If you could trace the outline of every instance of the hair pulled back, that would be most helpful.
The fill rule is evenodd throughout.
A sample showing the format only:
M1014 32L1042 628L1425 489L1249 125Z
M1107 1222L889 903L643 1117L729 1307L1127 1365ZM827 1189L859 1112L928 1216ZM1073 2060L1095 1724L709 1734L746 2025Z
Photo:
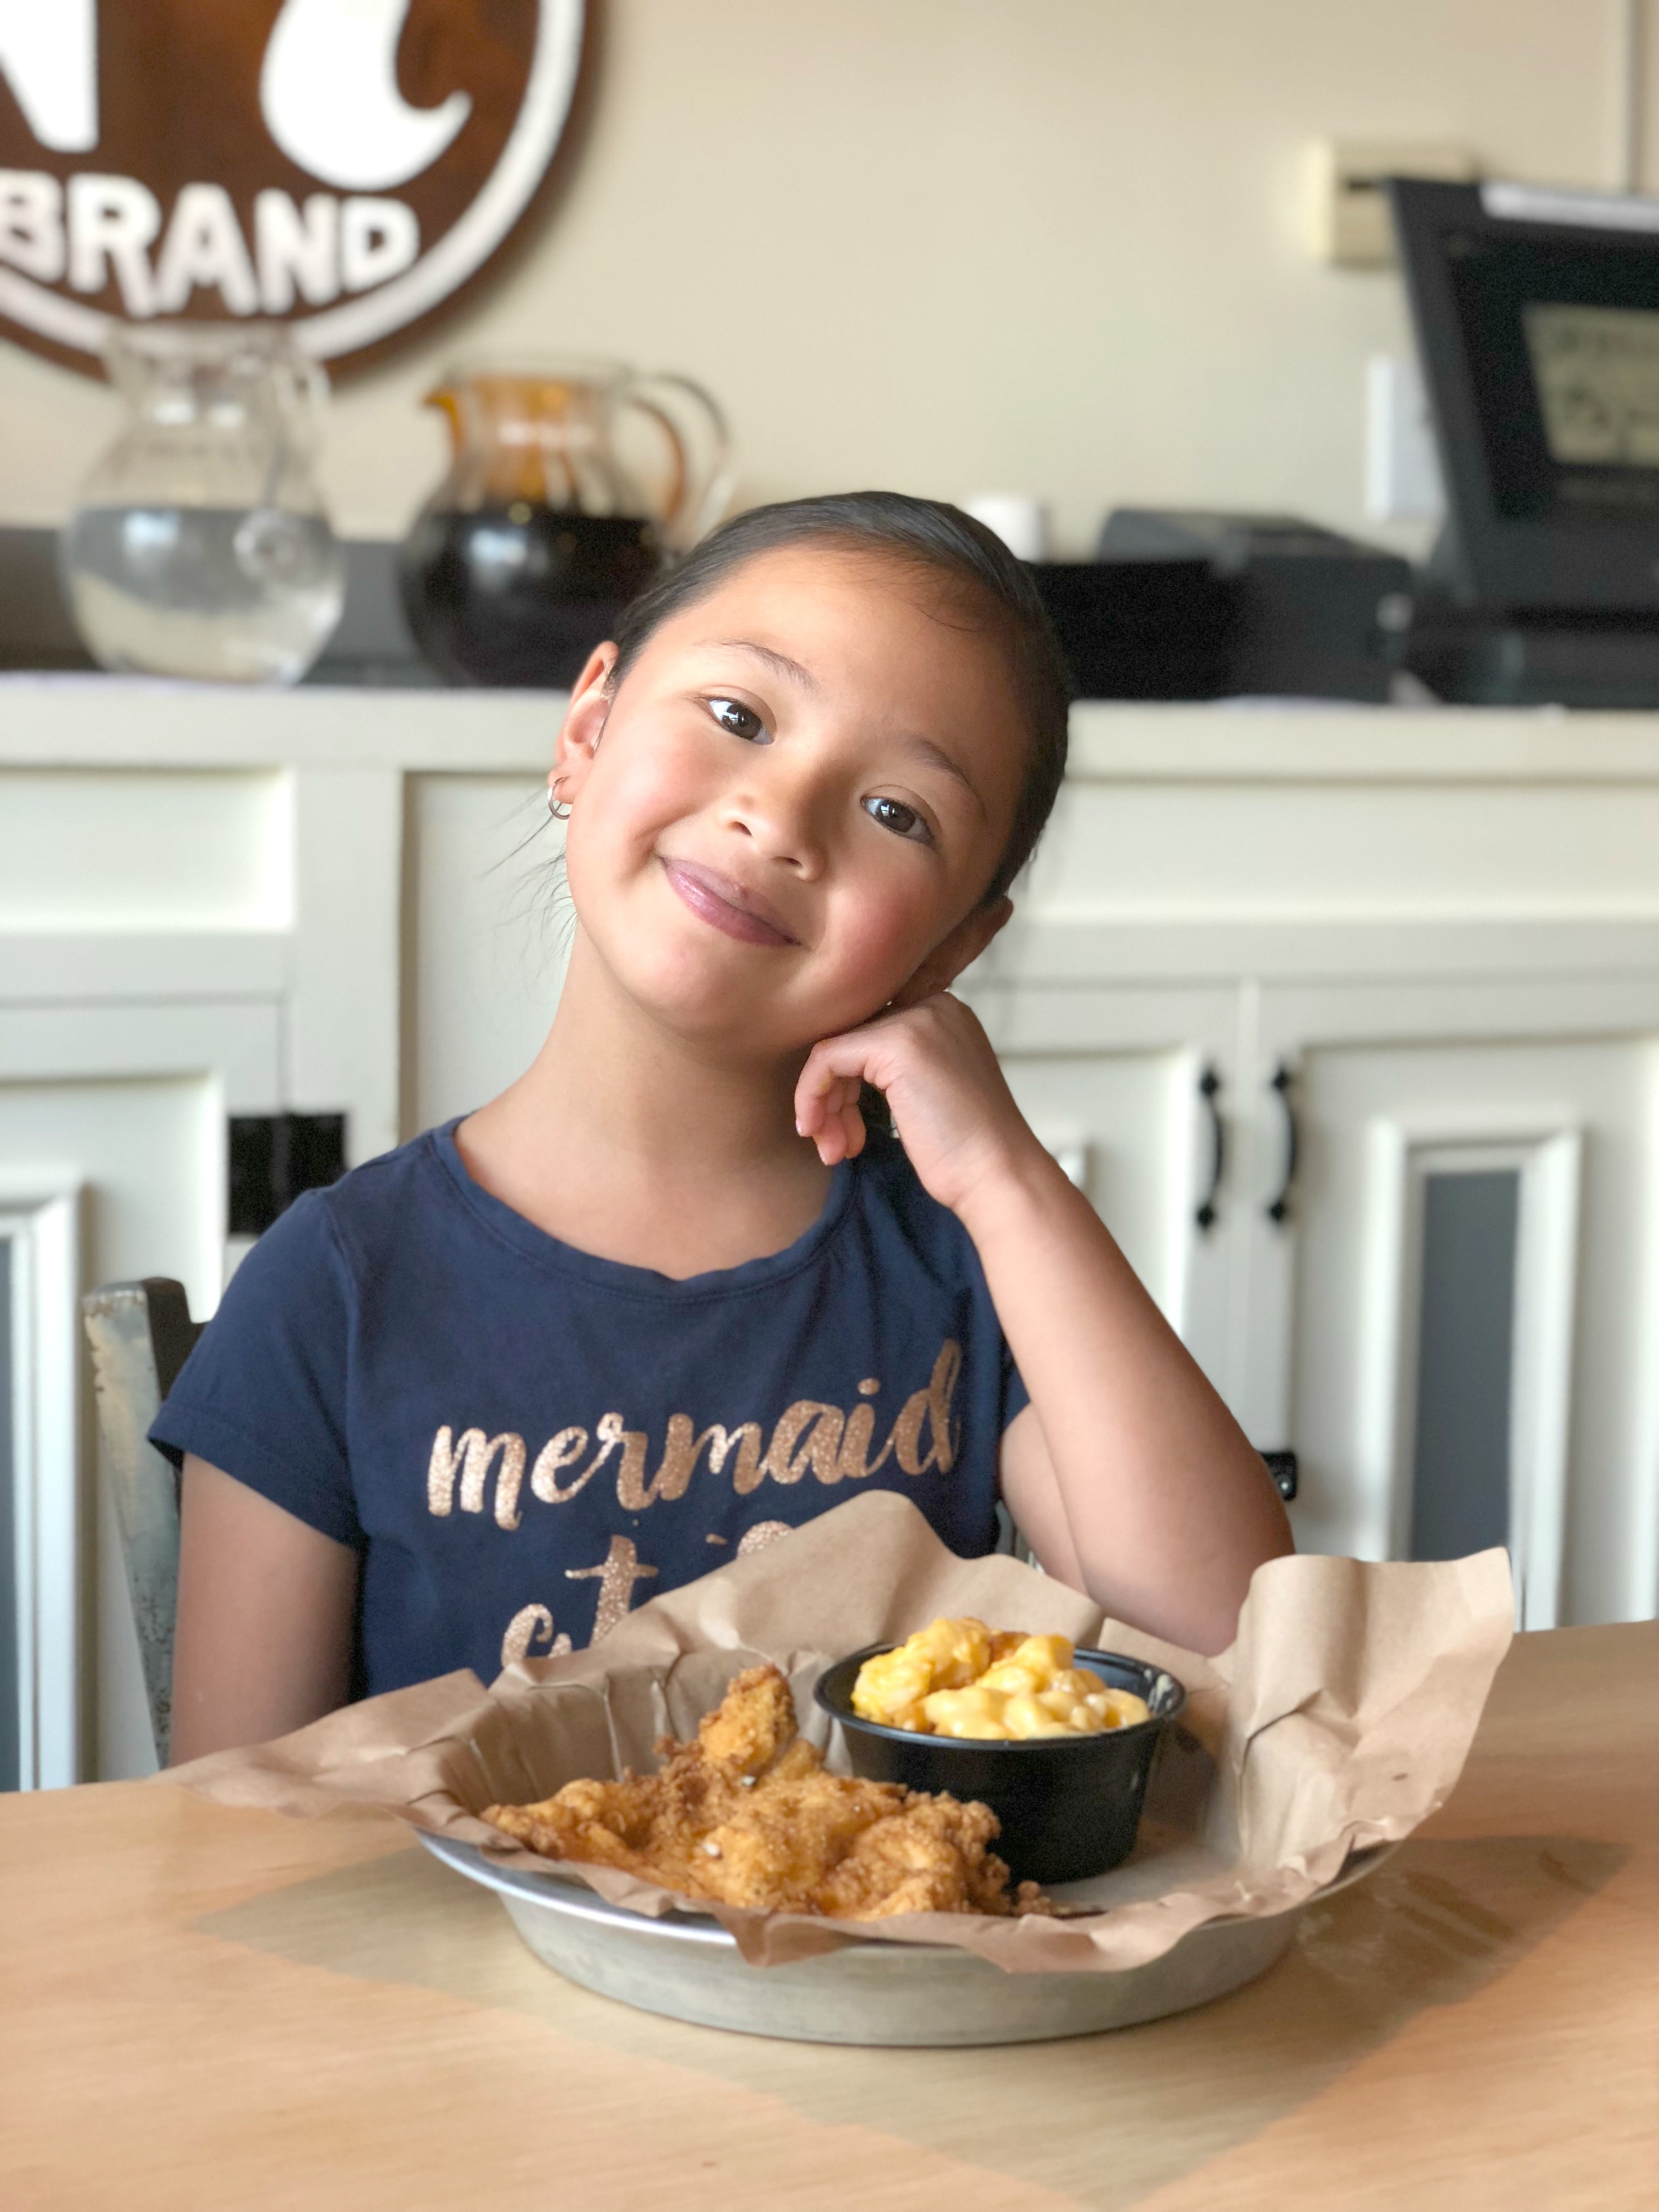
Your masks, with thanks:
M1027 861L1052 811L1066 769L1071 683L1060 647L1028 570L991 530L952 505L886 491L864 491L779 502L748 510L712 532L628 607L617 630L617 656L611 678L614 690L658 627L709 593L740 565L764 553L809 543L882 556L939 581L963 612L994 634L1001 645L1030 738L1028 760L1008 839L981 903L991 906L1004 896Z

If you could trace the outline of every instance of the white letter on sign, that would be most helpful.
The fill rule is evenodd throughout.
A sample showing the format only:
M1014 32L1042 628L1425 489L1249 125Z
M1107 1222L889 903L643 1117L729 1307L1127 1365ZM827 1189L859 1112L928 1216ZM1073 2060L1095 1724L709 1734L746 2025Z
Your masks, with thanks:
M145 250L161 229L161 208L154 195L143 185L128 178L80 173L69 179L70 282L76 290L94 295L104 289L109 268L114 271L128 314L143 319L154 313L153 284Z
M30 131L43 146L61 153L88 152L97 145L99 134L97 93L97 0L0 0L0 71L8 78Z
M66 252L62 214L62 189L57 179L43 173L0 170L0 258L45 283L60 282L64 275Z
M343 204L341 223L341 263L343 284L347 291L361 291L386 282L411 266L419 252L419 226L414 212L404 203L385 198L349 198Z
M397 55L410 0L286 0L267 45L259 84L262 112L273 141L296 165L340 190L382 191L405 182L438 160L460 131L471 110L471 97L457 90L431 111L414 108L404 99L397 82Z
M217 289L229 313L248 316L258 311L259 297L249 256L231 199L222 185L193 182L180 191L156 270L156 308L164 313L178 313L198 287Z
M261 300L266 314L285 314L294 305L296 286L309 304L319 307L336 298L341 288L338 270L338 202L330 194L312 194L305 200L303 216L287 192L272 187L258 192L254 204L256 252Z

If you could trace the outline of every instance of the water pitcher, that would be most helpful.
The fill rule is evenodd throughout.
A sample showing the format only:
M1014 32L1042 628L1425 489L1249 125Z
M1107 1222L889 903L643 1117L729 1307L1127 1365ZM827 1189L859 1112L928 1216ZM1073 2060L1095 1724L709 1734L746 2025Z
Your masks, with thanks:
M337 623L343 601L344 564L311 473L327 379L277 326L198 324L114 327L106 346L107 371L128 411L122 431L93 470L60 543L60 567L76 620L88 647L106 668L217 680L295 683L316 660Z

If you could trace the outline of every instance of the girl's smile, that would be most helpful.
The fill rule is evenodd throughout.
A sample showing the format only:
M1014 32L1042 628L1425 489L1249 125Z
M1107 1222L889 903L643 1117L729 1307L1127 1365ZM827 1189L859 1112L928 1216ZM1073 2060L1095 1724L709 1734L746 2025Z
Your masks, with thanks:
M773 906L760 893L695 862L672 859L659 854L658 858L671 884L690 911L726 934L745 943L776 947L799 944Z

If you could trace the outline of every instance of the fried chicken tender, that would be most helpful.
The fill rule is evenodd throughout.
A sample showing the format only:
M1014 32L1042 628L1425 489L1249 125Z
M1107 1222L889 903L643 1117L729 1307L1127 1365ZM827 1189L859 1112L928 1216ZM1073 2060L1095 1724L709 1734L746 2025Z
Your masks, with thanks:
M1046 1909L1032 1884L1009 1897L1007 1867L989 1850L1000 1825L987 1806L826 1773L819 1752L799 1737L788 1683L770 1665L749 1669L732 1682L720 1707L701 1721L695 1745L663 1739L656 1775L573 1782L538 1805L488 1808L482 1817L530 1849L551 1858L620 1868L692 1899L864 1920L920 1911L1006 1914Z
M743 1775L757 1776L797 1741L796 1715L787 1682L776 1668L761 1668L750 1670L732 1684L720 1706L702 1718L698 1727L698 1746L704 1760L723 1769L737 1768Z

